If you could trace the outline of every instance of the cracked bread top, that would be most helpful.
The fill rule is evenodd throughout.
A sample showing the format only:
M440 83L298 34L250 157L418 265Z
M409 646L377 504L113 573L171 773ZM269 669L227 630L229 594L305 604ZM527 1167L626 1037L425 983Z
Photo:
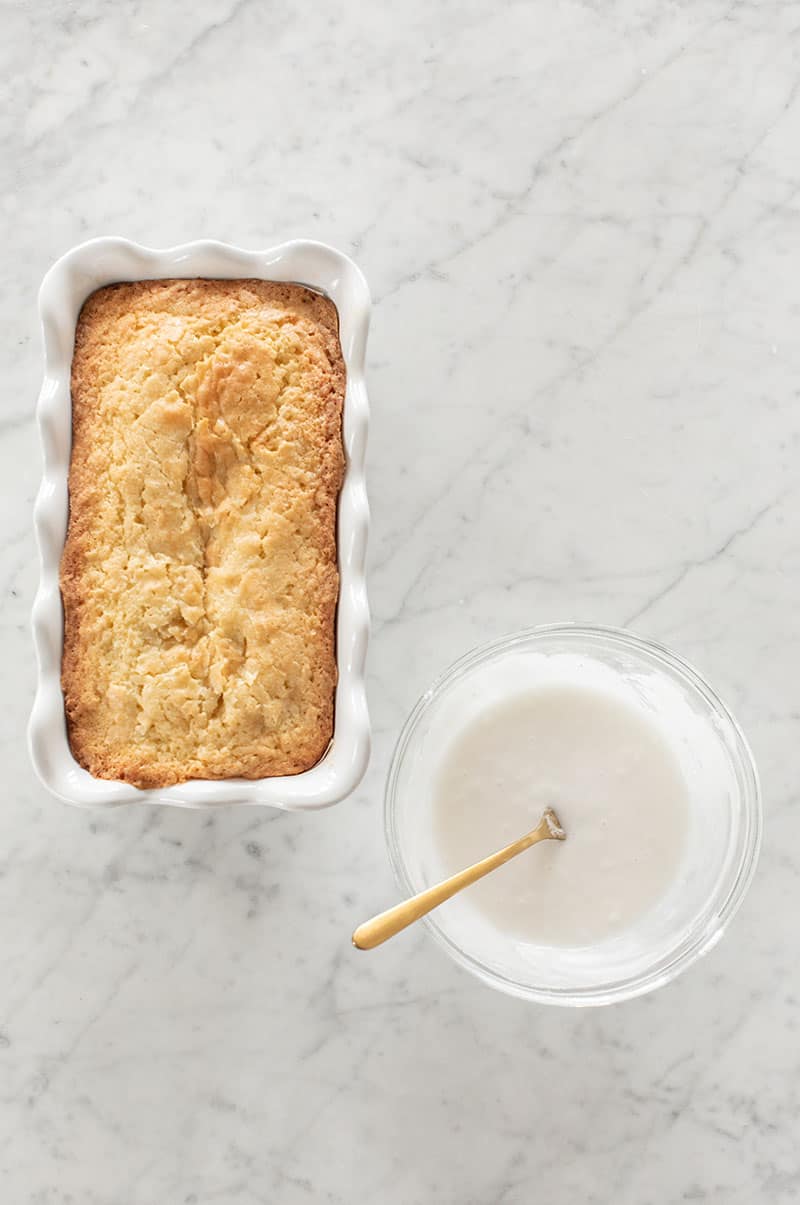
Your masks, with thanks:
M140 787L160 787L194 778L264 777L302 772L319 760L332 737L335 682L336 508L343 470L341 415L346 380L334 303L300 286L249 280L164 280L112 285L90 295L79 316L72 369L73 441L69 481L70 521L60 570L65 623L62 681L70 743L77 761L96 777L125 780Z

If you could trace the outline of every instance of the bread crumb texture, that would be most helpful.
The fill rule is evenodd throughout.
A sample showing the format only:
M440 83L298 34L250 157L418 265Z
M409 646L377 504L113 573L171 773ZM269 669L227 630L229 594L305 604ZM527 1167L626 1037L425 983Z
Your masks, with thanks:
M66 623L62 678L70 743L76 759L96 777L125 780L145 789L197 778L263 777L302 772L321 758L332 736L335 681L336 508L343 470L341 419L345 380L336 309L329 300L299 286L256 281L171 280L112 285L92 293L80 313L72 368L73 442L70 476L70 522L60 573Z

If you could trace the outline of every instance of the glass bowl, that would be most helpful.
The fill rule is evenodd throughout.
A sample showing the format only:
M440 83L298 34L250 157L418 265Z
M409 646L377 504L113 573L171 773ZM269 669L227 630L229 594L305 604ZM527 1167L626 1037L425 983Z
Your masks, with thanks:
M443 876L432 835L431 786L443 749L456 730L486 706L543 681L563 667L623 690L655 719L679 760L689 791L689 815L685 851L676 878L665 894L635 925L592 945L568 948L532 944L498 931L466 899L469 889L432 912L422 923L455 961L493 987L532 1001L572 1006L607 1004L635 997L669 982L717 943L743 899L756 867L762 828L761 802L757 771L746 740L729 709L691 666L662 646L618 629L563 624L532 628L475 649L449 668L416 704L399 737L388 776L385 801L386 840L395 876L404 895L415 894Z

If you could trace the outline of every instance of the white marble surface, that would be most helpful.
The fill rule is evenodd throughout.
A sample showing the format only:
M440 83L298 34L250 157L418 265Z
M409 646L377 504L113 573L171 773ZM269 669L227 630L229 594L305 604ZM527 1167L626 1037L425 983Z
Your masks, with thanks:
M180 5L46 2L3 6L1 200L5 220L2 433L2 805L0 809L0 1171L8 1205L186 1205L329 1202L335 1205L529 1205L796 1202L800 1190L797 945L800 845L798 821L798 443L800 439L800 3L624 0L614 2L341 4L320 12L246 0ZM377 298L370 349L373 637L369 684L376 739L370 773L355 797L328 813L310 816L124 811L100 818L56 804L33 781L23 743L34 669L26 622L36 574L29 516L40 469L31 416L40 372L34 300L41 273L70 244L96 233L122 233L156 246L207 234L258 247L296 234L322 238L355 255ZM624 624L667 641L696 661L735 705L760 761L768 813L764 857L750 897L722 946L667 991L616 1009L583 1013L536 1009L493 993L450 965L420 932L366 957L348 948L352 923L394 898L382 840L381 793L391 747L405 713L433 675L473 643L522 625L566 617Z

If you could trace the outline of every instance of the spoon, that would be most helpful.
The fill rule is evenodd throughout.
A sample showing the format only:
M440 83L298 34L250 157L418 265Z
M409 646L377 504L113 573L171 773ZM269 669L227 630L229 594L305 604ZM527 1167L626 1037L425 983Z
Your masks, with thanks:
M546 808L537 826L522 837L477 863L383 912L356 928L352 936L353 945L359 949L371 949L381 944L465 888L493 871L530 847L544 840L566 840L566 834L555 812L550 808Z

